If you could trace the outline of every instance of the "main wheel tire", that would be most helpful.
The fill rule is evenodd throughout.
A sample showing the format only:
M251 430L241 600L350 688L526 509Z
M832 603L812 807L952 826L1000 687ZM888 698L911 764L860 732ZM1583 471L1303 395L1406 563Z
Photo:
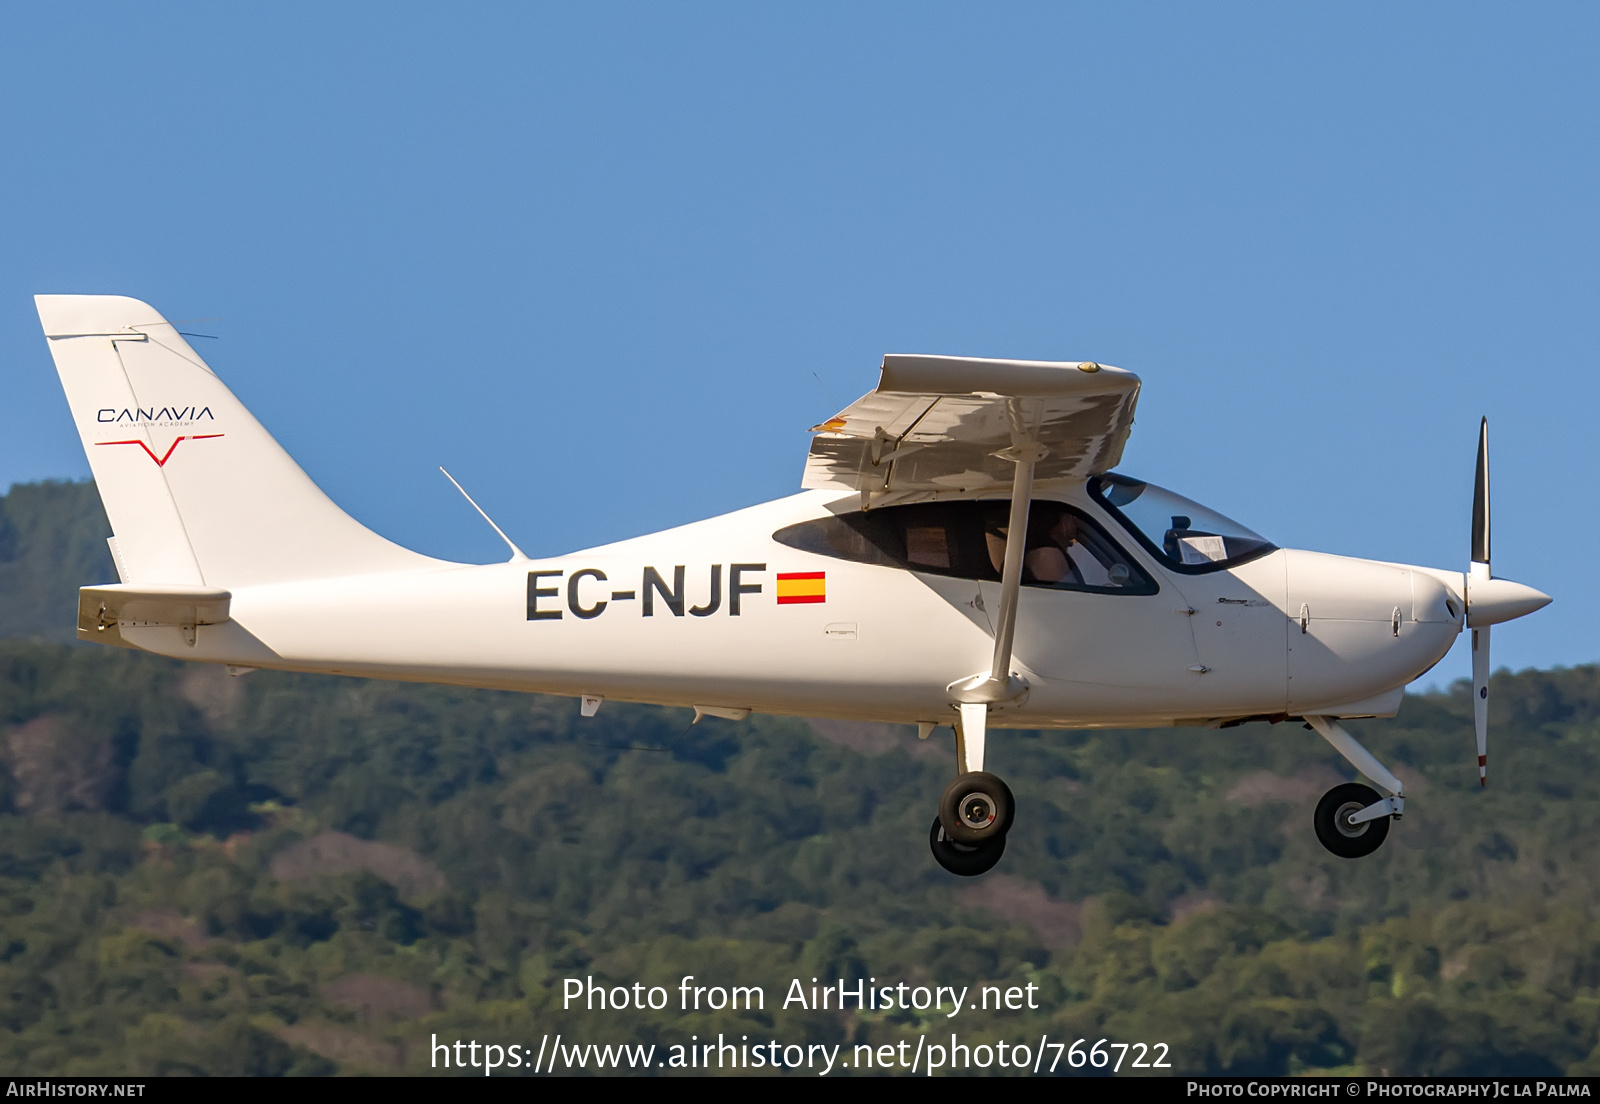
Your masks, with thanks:
M1320 799L1314 814L1314 826L1319 841L1330 852L1343 858L1359 858L1373 853L1384 841L1390 828L1390 818L1386 816L1351 826L1346 818L1380 800L1382 796L1369 787L1358 783L1347 783L1333 788Z
M974 845L960 844L948 838L941 820L935 817L930 830L930 848L935 859L943 869L958 876L971 877L985 873L996 865L1005 851L1006 837L1004 833Z
M997 776L986 772L971 772L957 777L942 794L939 806L939 819L950 839L956 843L975 845L1006 834L1012 824L1015 808L1014 798L1006 783Z

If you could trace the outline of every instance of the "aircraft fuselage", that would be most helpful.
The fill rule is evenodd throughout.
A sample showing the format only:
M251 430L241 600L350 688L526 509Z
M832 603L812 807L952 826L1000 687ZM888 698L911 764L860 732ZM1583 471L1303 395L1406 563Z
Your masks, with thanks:
M945 687L988 667L999 581L859 562L797 549L772 537L779 530L858 506L856 496L807 492L678 528L554 558L236 587L228 623L200 626L191 645L176 627L120 625L125 643L176 657L247 667L312 671L686 706L708 706L798 715L951 723L954 708ZM1390 716L1398 707L1404 686L1443 657L1462 628L1460 574L1286 549L1203 575L1174 572L1131 537L1080 487L1038 487L1034 501L1065 502L1097 521L1150 582L1146 594L1022 587L1013 666L1030 687L1023 700L995 709L997 727L1069 727L1200 724L1317 713Z

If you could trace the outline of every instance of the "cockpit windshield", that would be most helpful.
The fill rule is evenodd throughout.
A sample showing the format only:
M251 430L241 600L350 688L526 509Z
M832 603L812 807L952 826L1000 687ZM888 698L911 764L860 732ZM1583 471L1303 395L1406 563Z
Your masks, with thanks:
M1275 546L1247 528L1218 513L1163 488L1118 474L1107 474L1090 480L1089 492L1154 554L1175 570L1187 573L1201 573L1239 564L1275 550Z

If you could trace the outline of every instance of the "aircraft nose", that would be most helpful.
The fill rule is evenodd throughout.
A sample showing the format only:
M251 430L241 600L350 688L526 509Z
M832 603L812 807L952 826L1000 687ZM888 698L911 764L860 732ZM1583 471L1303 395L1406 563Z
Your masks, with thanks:
M1504 579L1476 579L1468 578L1467 626L1477 628L1500 623L1524 616L1544 607L1552 601L1551 597L1532 587Z

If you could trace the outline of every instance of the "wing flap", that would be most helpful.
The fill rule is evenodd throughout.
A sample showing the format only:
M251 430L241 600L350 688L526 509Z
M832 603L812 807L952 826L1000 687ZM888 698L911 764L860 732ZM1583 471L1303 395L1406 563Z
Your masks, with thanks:
M1140 383L1134 373L1089 362L1036 362L953 357L890 355L884 357L878 388L816 428L801 486L810 489L845 488L866 492L977 490L1011 483L1015 464L995 454L1029 439L1048 450L1035 469L1035 480L1086 478L1117 466L1132 424Z

